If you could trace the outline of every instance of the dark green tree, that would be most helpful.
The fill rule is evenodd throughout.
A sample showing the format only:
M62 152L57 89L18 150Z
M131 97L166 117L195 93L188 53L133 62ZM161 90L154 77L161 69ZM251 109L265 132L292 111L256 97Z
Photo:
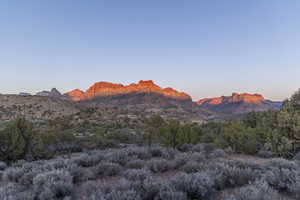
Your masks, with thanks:
M153 142L153 140L158 139L160 136L161 131L162 133L162 128L165 123L164 119L160 116L159 115L155 115L146 120L146 130L145 135L144 135L148 145L151 146Z
M5 129L0 131L0 158L3 160L9 161L13 161L19 159L27 159L33 148L34 142L34 138L36 135L35 131L33 130L33 126L31 122L28 121L23 118L17 118L17 119L9 123Z

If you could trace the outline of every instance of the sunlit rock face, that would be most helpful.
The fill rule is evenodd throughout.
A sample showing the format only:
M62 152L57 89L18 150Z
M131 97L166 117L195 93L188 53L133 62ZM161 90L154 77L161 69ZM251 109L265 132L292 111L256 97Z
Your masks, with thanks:
M134 83L129 85L116 84L108 82L98 82L93 85L85 92L82 91L77 89L67 93L66 95L70 97L72 100L76 101L80 101L92 99L97 97L106 96L111 96L127 94L134 93L153 93L176 99L183 99L181 100L187 99L191 100L191 97L187 94L183 92L179 92L171 88L162 88L154 83L151 79L147 81L139 81L138 83Z
M84 99L84 92L78 89L74 89L76 90L73 90L67 93L67 96L74 101L79 101L83 99Z
M262 95L258 94L240 93L242 94L234 93L233 92L232 96L225 96L213 98L208 98L202 99L197 102L200 105L206 104L213 105L218 105L224 103L234 103L239 102L252 103L259 104L265 101L264 97Z
M224 96L213 98L207 98L199 100L197 103L201 108L204 108L212 111L230 114L239 114L251 112L255 112L264 111L272 109L278 109L279 107L280 102L275 102L268 100L267 100L260 94L238 93L234 93L230 96Z

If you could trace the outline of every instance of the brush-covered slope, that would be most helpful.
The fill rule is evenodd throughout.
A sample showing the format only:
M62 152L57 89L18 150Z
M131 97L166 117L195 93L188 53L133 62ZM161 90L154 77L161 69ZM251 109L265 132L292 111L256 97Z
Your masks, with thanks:
M68 116L76 113L80 111L80 106L75 104L72 102L58 98L41 96L32 96L10 95L0 95L0 120L10 120L18 116L24 116L29 119L54 119L58 117Z

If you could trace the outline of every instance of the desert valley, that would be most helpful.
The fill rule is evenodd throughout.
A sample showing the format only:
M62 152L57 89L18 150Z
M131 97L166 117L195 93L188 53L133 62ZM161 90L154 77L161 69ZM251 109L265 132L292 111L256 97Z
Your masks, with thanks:
M0 4L0 156L0 200L300 200L300 36L300 0L253 0L249 1L233 0L204 0L192 1L170 0L116 0L112 1L96 0L2 0Z

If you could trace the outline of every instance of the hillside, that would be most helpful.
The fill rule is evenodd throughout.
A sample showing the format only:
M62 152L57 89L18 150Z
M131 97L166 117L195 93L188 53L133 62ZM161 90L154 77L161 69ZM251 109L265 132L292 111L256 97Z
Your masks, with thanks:
M69 101L63 100L59 98L55 98L39 96L31 96L9 95L0 95L0 120L9 120L21 115L29 119L54 119L58 117L62 117L71 115L77 113L81 110L79 105L77 105Z

